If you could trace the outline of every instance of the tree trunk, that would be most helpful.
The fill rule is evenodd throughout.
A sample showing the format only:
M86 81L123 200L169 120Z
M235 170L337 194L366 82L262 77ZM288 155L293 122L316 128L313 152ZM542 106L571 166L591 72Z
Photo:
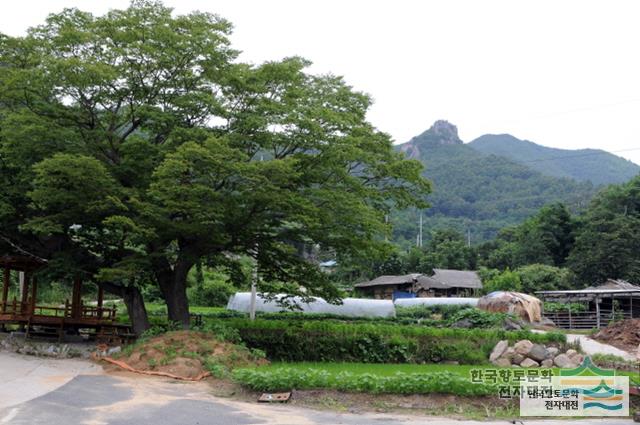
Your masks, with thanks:
M123 298L128 310L129 318L131 322L133 331L138 337L145 331L150 328L150 324L142 295L140 291L137 287L130 286L125 288L124 294Z
M134 333L139 336L145 331L150 328L150 325L143 298L139 289L134 286L123 286L118 284L107 282L100 282L99 285L106 291L118 296L122 297L127 307L130 322L131 322Z
M190 325L190 318L188 301L186 289L187 287L187 274L194 264L193 261L179 257L175 265L172 269L167 261L163 261L163 265L155 271L156 277L165 301L167 305L168 317L170 321L179 323L183 329L188 329Z

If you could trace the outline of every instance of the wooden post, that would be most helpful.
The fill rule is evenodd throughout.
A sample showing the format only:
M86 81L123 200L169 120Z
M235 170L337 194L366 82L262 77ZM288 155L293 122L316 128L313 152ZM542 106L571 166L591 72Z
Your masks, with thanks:
M612 307L611 311L611 315L610 320L611 321L615 320L615 303L614 296L615 295L611 294L611 307Z
M97 313L98 319L101 319L103 315L103 306L104 292L103 288L100 286L98 287L97 308Z
M569 325L569 329L573 329L572 324L572 320L571 305L572 304L568 303L568 309Z
M8 294L10 282L10 270L8 266L5 266L4 271L4 279L2 297L2 312L4 313L6 310L8 298Z
M37 279L35 275L32 277L31 288L31 306L30 304L31 310L31 315L34 315L35 313L36 306L37 302Z
M600 309L599 300L599 299L596 295L595 300L596 309L597 321L597 328L600 329L601 327Z
M30 275L26 272L23 273L23 278L21 298L21 314L30 313L31 310L28 305L29 287Z
M79 276L76 276L74 280L73 290L72 297L72 304L71 306L72 314L71 314L73 318L78 319L81 313L81 307L80 303L81 299L81 294L82 282Z
M630 295L630 318L633 318L633 295Z

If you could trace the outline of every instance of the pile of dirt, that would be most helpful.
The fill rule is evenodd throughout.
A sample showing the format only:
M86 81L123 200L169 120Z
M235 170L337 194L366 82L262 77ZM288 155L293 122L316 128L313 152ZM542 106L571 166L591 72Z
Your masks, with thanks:
M636 352L640 343L640 319L629 319L615 322L594 334L592 338L596 340L630 352Z
M227 342L220 341L211 334L193 331L174 331L141 341L125 349L115 357L117 361L124 363L136 371L151 372L158 372L186 379L192 379L204 376L208 372L212 372L214 376L222 374L236 367L243 367L268 363L264 358L259 358L247 348Z

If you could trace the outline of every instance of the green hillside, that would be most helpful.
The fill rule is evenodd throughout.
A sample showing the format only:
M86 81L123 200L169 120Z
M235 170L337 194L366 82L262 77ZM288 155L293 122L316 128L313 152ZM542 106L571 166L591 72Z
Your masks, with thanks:
M521 140L507 134L499 135L484 135L470 142L469 146L483 153L502 156L525 165L546 175L558 177L566 177L581 181L589 181L596 185L620 183L628 181L640 172L640 166L632 162L604 151L591 149L569 150L545 147L526 140Z
M397 147L409 157L419 160L425 164L425 175L434 182L434 191L430 196L431 208L424 211L425 219L424 231L426 235L432 230L445 227L453 227L465 233L469 230L474 243L493 238L498 230L508 225L517 224L536 213L539 208L546 204L559 201L565 203L574 210L584 208L595 192L593 185L588 182L578 182L572 179L547 176L531 168L501 156L485 154L463 143L458 137L456 127L444 121L438 121L430 129L408 142ZM394 239L405 246L414 243L417 233L418 211L406 211L392 216L394 227Z

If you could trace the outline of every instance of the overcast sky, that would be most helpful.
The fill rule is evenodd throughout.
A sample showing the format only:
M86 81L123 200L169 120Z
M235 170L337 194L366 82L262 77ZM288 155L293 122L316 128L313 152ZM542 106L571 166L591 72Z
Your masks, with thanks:
M165 0L181 14L195 9L217 13L233 22L235 29L232 39L234 47L243 51L242 59L254 63L295 55L303 56L314 62L311 72L342 74L351 85L372 95L375 101L368 118L378 128L392 135L396 142L403 142L426 129L437 119L446 119L457 125L462 139L467 142L485 133L506 133L544 145L570 149L602 148L640 163L640 1L543 1L444 0L440 1L273 0ZM0 32L21 36L28 27L42 23L48 13L74 6L99 14L111 8L126 8L129 1L22 0L3 3L0 15Z

